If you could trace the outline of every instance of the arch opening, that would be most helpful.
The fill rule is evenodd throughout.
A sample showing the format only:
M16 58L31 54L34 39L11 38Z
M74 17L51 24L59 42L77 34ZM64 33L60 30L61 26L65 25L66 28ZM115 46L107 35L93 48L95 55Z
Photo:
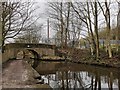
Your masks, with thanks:
M35 51L31 49L28 49L24 50L20 50L17 52L17 56L16 59L23 59L29 63L33 68L36 68L37 67L39 63L40 55Z
M28 51L34 55L34 59L39 59L40 58L39 54L35 51L31 49L27 49Z
M39 54L35 51L31 49L27 49L29 52L33 54L34 58L30 58L30 60L32 63L31 67L32 66L34 68L36 68L38 66L40 57Z

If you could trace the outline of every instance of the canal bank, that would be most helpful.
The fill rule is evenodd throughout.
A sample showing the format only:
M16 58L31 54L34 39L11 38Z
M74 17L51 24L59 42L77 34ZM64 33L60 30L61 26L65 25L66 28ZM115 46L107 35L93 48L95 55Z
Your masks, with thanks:
M98 66L109 67L120 68L120 58L119 57L115 58L117 57L110 58L104 57L100 57L96 60L94 56L90 56L88 53L84 52L81 54L72 53L72 54L67 56L67 54L65 59L65 57L51 56L53 57L49 56L47 56L44 58L39 59L42 61L55 62L69 62L81 64L86 64Z
M69 62L81 64L85 64L97 66L107 67L120 68L120 60L112 58L113 59L107 59L109 58L105 59L101 59L95 60L92 58L82 58L84 59L73 60L69 60Z
M2 86L3 90L8 90L12 88L12 89L16 89L17 90L19 88L28 89L26 88L31 89L35 90L34 89L36 88L41 89L46 89L44 88L50 89L51 87L47 84L46 84L40 80L36 78L41 76L40 75L35 69L34 69L26 62L23 60L11 60L13 61L8 61L3 65L2 72Z

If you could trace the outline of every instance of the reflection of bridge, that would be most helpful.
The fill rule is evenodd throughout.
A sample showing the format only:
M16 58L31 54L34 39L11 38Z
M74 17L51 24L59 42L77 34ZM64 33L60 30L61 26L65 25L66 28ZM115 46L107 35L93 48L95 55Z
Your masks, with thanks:
M16 59L18 54L20 53L18 52L23 52L24 56L23 56L24 58L26 54L31 53L33 56L33 58L40 58L41 55L55 55L55 45L41 44L32 44L26 43L28 44L24 43L10 43L12 44L8 44L5 46L5 50L3 54L3 62L5 62L7 60L12 59Z

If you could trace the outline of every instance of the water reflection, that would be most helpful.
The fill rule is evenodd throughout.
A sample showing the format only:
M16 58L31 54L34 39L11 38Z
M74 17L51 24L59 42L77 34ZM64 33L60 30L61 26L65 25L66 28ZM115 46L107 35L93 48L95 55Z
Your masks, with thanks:
M107 90L105 89L110 90L119 90L120 86L120 73L118 69L96 67L87 65L79 64L70 64L66 65L62 64L59 65L59 63L55 64L54 62L55 65L53 69L54 73L49 73L51 74L47 73L50 71L49 70L48 68L48 72L47 71L46 69L47 74L46 75L44 71L44 75L42 75L42 79L43 78L45 83L49 84L53 89L55 88L59 89L58 88L63 90L67 90L71 88L73 88L75 90L79 88L81 88L83 90L104 90L102 89ZM40 71L40 67L38 71L39 73ZM44 65L48 67L50 66Z

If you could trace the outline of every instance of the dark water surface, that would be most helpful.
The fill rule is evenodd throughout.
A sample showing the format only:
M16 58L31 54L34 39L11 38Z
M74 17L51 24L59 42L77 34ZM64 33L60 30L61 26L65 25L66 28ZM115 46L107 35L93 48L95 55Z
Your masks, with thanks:
M68 64L61 62L63 63L57 62L41 62L37 68L36 69L42 76L43 80L44 78L44 83L50 84L49 85L53 88L57 88L65 90L71 89L71 88L75 90L77 89L86 90L84 89L91 90L119 90L120 88L120 70L116 68L110 68L95 66L80 64L70 63L66 63Z

